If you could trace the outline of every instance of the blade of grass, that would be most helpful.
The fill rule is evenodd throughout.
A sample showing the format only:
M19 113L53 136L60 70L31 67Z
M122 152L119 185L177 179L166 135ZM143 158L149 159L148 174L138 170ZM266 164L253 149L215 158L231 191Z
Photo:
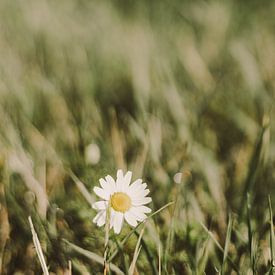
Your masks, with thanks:
M135 270L136 262L139 255L140 251L142 247L140 244L141 242L142 237L144 233L145 227L143 227L139 236L135 249L132 262L131 262L129 270L129 275L133 275Z
M178 197L180 193L179 185L176 185L176 191L177 191L175 195L175 202L174 206L172 210L172 215L168 233L166 241L163 264L164 265L164 269L167 273L167 264L168 258L171 252L173 246L174 240L174 234L175 216L178 205Z
M33 238L33 241L40 263L44 275L49 275L49 272L46 263L41 246L41 245L36 232L34 228L32 220L30 216L28 218L32 234Z
M109 269L109 263L107 257L109 250L109 239L110 227L110 223L111 207L109 202L106 211L106 218L105 231L105 235L104 252L104 275L108 273Z
M200 223L202 227L207 233L214 242L218 249L224 254L224 250L220 244L216 239L211 231L209 231L207 227L202 223ZM238 274L240 274L238 268L230 257L228 256L227 258L231 266L237 273Z
M252 190L257 178L258 172L263 163L262 162L264 161L265 157L265 152L267 151L270 132L270 126L269 121L266 121L264 125L262 127L259 134L256 142L254 151L251 158L249 165L248 173L244 184L244 188L241 202L239 210L240 216L240 218L242 218L244 214L246 199L247 194Z
M152 274L156 275L158 274L158 270L156 265L154 257L150 251L150 250L144 239L141 239L141 244L144 249L146 256L151 267L152 273ZM135 230L135 234L136 234L138 238L139 236L138 232L136 232Z
M268 197L269 204L270 222L270 244L271 262L271 269L273 273L275 270L275 240L274 231L273 216L272 205L270 195Z
M158 248L158 275L161 275L161 263L162 265L161 260L162 257L161 252L161 244L159 241Z
M198 247L202 249L202 252L200 249L200 251L202 255L196 262L196 274L204 274L207 263L208 258L211 251L212 245L210 237L208 236L206 240L202 246L200 246Z
M70 259L68 263L69 271L69 275L72 275L72 262Z
M119 249L119 252L121 256L121 260L123 265L123 269L126 271L126 275L128 275L129 266L129 262L127 256L126 256L124 251L122 247L121 248L120 244L115 236L114 235L114 240L116 244L118 249Z
M104 258L100 256L95 253L91 252L76 245L72 243L65 239L63 239L64 242L75 251L84 256L104 266ZM110 264L110 270L120 275L124 274L117 266L111 263Z
M80 181L78 177L69 169L67 169L67 171L69 175L72 179L76 185L80 192L86 200L91 207L95 201L95 199L87 189L82 181Z
M255 252L253 248L253 234L251 222L251 206L250 199L250 195L248 192L247 197L247 217L248 235L249 248L250 256L250 264L253 271L253 274L255 274Z
M7 240L8 242L9 237L10 227L8 214L8 210L6 202L6 197L5 190L2 177L2 173L3 173L1 165L1 159L0 162L0 228L1 226L0 233L0 273L3 272L4 253Z
M174 202L170 202L168 203L150 215L149 215L145 221L139 224L128 233L125 237L120 243L120 246L123 247L127 241L134 233L146 220L151 218L166 208L173 204L174 204ZM111 262L118 253L120 251L116 248L114 252L111 255L109 259L109 262Z
M72 260L72 264L74 267L74 271L78 271L79 274L84 275L90 275L90 273L87 268L83 263L76 259L74 259Z
M223 261L221 270L221 274L225 274L226 262L228 254L228 251L230 243L232 230L233 222L232 216L233 215L229 214L229 218L227 230L225 244L223 256Z

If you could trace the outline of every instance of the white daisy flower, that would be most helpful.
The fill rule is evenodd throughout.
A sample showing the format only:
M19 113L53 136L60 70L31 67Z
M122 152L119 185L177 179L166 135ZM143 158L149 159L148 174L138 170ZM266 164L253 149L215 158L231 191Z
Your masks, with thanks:
M102 188L94 187L94 191L102 200L94 203L93 208L99 211L93 220L99 227L104 225L106 222L106 215L108 204L110 207L110 230L113 226L115 234L120 234L124 219L128 222L129 225L136 227L138 223L143 221L147 218L146 213L151 213L151 208L144 206L153 200L149 197L145 197L150 193L149 189L146 189L147 185L146 183L142 183L142 179L138 179L131 184L132 172L128 171L124 176L122 170L117 170L117 177L116 181L109 175L99 181Z

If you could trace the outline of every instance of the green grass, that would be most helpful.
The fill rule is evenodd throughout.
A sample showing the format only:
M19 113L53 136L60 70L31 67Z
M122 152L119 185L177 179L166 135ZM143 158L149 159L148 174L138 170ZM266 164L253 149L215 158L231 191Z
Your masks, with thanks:
M105 228L98 228L91 222L96 213L90 206L97 199L91 189L99 184L98 180L108 174L115 176L118 168L133 171L133 178L143 177L151 191L152 202L149 206L158 213L147 220L143 233L139 227L134 231L125 223L122 233L117 236L110 231L107 260L112 262L111 270L127 274L132 262L131 273L135 264L135 274L274 274L274 270L275 136L274 122L275 68L275 40L274 25L275 3L271 1L131 1L45 0L16 1L2 0L0 4L0 274L41 274L42 270L32 241L33 235L27 218L31 216L49 271L60 274L91 274L103 274ZM92 162L87 158L89 144L96 144L91 154ZM184 173L180 183L175 183L174 175L179 172ZM174 203L161 209L170 202Z

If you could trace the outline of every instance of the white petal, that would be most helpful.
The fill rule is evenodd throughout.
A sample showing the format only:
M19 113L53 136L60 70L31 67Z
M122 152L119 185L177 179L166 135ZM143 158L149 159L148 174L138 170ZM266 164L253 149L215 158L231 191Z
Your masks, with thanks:
M134 227L138 226L136 225L138 224L136 219L134 215L129 211L127 211L124 215L125 219L128 223L129 224Z
M153 210L148 207L141 205L143 206L136 206L135 208L139 211L143 213L151 213L152 211Z
M129 186L129 185L131 181L132 176L132 172L130 171L128 171L124 177L124 184L128 186Z
M139 210L137 207L132 207L129 212L133 214L136 218L137 220L142 222L143 221L148 217L142 212L140 211Z
M100 212L98 213L97 214L94 218L93 221L95 223L97 223L97 221L99 218L101 214Z
M123 222L123 217L124 217L123 213L115 211L117 212L115 212L114 221L114 232L117 234L119 234L121 230Z
M144 183L141 185L143 189L146 189L147 185L147 183Z
M110 229L113 227L114 223L115 212L111 207L110 220Z
M101 186L103 189L104 190L110 192L110 194L113 194L114 190L115 189L113 185L104 179L99 179L99 182Z
M131 192L138 193L136 192L142 191L146 189L147 185L146 183L140 184L142 183L141 179L140 182L134 185L134 182L129 188L130 191L131 189Z
M123 186L124 178L123 173L121 169L120 168L117 172L116 186L116 190L117 192L121 192L123 190Z
M106 214L103 213L100 217L97 222L97 225L100 227L104 225L106 221Z
M137 179L137 180L133 182L130 186L131 191L132 190L139 186L141 186L142 182L142 180L141 179Z
M141 190L133 194L137 197L143 197L147 196L150 192L149 189L144 189L146 190Z
M129 185L131 181L132 176L132 172L130 171L128 171L123 178L123 179L119 184L118 191L121 192L125 192L129 189Z
M126 192L132 199L133 200L139 200L146 196L151 192L149 191L151 190L147 189L146 190L147 184L145 183L137 185L133 188L128 188Z
M132 200L132 204L135 206L138 206L150 203L152 201L151 197L144 197L142 198L135 198Z
M106 211L104 210L105 211L100 211L95 217L93 220L93 222L97 224L99 227L105 224L106 218Z
M117 181L122 181L124 177L122 169L118 169L117 172Z
M116 183L114 179L109 175L108 174L105 178L106 181L112 188L113 189L115 190L116 188Z
M106 179L100 178L99 181L102 188L104 189L108 187L107 185L108 185L106 181L104 180Z
M100 201L93 203L92 207L97 210L105 210L107 208L108 202L106 201Z
M96 195L106 200L109 200L110 194L110 193L107 189L106 191L98 187L94 187L93 191L97 194Z

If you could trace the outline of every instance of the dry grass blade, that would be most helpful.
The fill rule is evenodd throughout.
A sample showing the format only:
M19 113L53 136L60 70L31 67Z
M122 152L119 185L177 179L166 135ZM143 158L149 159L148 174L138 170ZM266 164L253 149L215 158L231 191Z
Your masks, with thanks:
M138 257L142 246L140 244L142 237L144 233L145 227L143 227L139 236L135 249L132 262L131 262L129 270L129 275L133 275L134 273L137 260Z
M41 245L36 232L34 228L32 220L30 216L28 218L32 234L33 238L34 245L40 262L43 272L44 275L49 275L49 272L46 263L41 246Z
M72 275L72 262L70 259L68 263L69 267L69 275Z

